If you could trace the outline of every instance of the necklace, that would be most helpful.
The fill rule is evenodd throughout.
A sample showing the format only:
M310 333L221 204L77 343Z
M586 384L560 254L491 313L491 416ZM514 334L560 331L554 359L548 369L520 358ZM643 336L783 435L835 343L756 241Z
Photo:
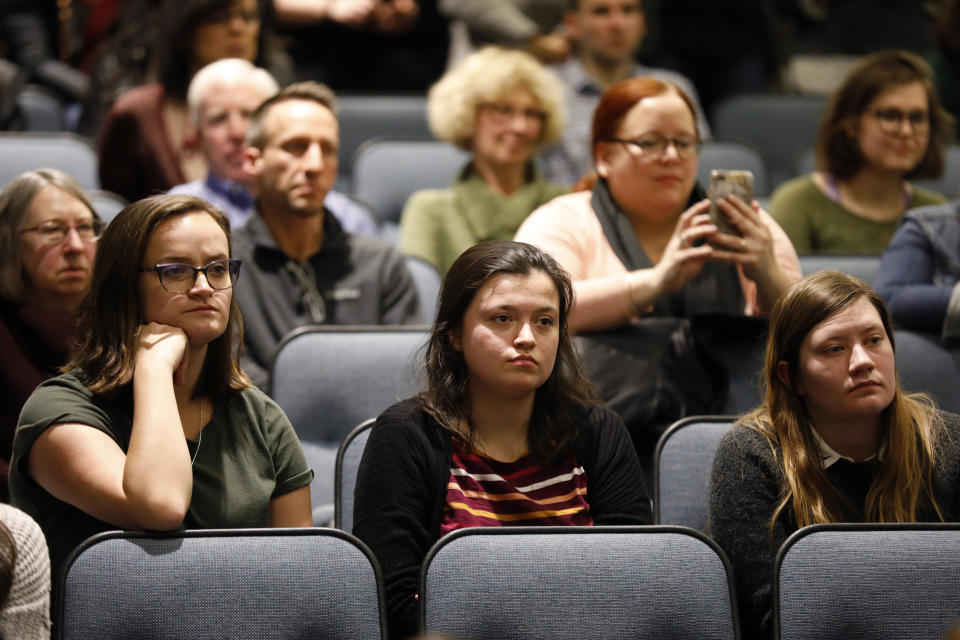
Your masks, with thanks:
M203 408L204 403L201 397L200 404L200 412L199 427L197 445L191 461L191 465L192 467L199 452L199 450L202 440L202 431L204 419Z

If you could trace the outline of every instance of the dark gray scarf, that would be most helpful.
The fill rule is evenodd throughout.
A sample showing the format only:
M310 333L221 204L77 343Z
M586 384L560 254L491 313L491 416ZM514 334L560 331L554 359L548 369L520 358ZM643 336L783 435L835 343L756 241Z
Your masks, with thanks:
M658 301L649 315L664 317L688 317L709 313L743 315L745 302L737 271L734 266L708 261L698 275L679 291L669 295ZM593 190L591 204L598 218L606 238L614 252L628 270L633 270L654 267L653 263L643 250L627 217L614 200L605 180L599 178ZM706 196L702 188L696 185L687 204L688 208Z

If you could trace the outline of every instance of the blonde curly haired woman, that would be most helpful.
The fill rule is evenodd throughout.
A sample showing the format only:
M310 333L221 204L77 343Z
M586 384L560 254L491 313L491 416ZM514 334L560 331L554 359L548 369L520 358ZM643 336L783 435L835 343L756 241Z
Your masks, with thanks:
M424 259L444 274L464 250L484 240L509 240L530 212L566 191L565 187L547 182L533 162L533 157L542 147L558 139L563 131L565 118L562 88L558 79L528 53L489 46L470 56L443 76L431 89L428 98L428 120L434 135L472 154L471 161L459 174L450 189L419 190L410 197L402 213L400 245L402 252Z

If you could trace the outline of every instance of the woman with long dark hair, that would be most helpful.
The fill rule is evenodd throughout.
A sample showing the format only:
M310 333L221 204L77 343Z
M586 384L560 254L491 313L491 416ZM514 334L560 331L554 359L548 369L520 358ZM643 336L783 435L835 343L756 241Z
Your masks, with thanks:
M572 287L568 276L550 256L525 243L492 241L469 248L451 265L441 290L437 315L426 349L427 390L395 405L380 415L369 437L358 474L353 532L371 547L384 570L390 637L404 638L416 631L416 593L420 566L429 547L444 533L471 526L630 524L651 523L651 510L639 463L621 418L598 404L597 395L584 375L568 334L567 321L572 302Z

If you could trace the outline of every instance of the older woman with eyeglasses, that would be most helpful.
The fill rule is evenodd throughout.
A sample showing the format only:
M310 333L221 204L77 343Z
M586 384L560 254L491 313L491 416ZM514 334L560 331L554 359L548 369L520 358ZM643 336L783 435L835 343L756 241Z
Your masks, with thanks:
M823 116L816 144L818 170L810 175L790 180L775 191L769 205L771 215L779 222L801 254L880 254L887 247L905 212L911 208L945 202L944 196L912 185L910 179L940 177L944 168L943 146L951 137L951 118L942 108L933 85L931 68L919 57L906 51L886 51L867 56L849 75L830 101Z
M9 183L0 195L0 355L0 500L7 497L7 473L16 422L22 405L38 384L54 374L66 360L74 332L75 314L89 287L90 272L103 224L85 193L73 178L57 170L42 169L22 174Z
M719 209L738 234L720 232L710 219L704 190L696 183L699 139L694 109L689 97L674 85L651 77L638 77L615 84L603 96L594 114L591 139L597 176L578 186L583 190L556 199L534 212L519 229L515 239L538 246L553 255L573 277L577 298L570 324L575 331L605 330L624 326L645 315L687 317L700 313L723 312L734 314L765 314L783 291L802 276L797 257L785 234L756 202L746 203L732 195L719 200Z
M558 139L564 128L563 92L559 80L530 55L520 51L488 47L466 58L431 88L428 101L428 118L431 129L437 137L471 153L471 162L463 168L450 188L418 191L409 198L402 215L400 245L402 252L424 259L444 274L463 251L484 240L510 240L522 221L535 209L569 189L546 181L533 161L534 155L545 145Z
M311 525L309 483L313 477L292 427L279 407L253 386L238 365L237 354L242 328L232 289L239 276L241 262L231 258L230 227L224 214L205 201L191 196L163 195L134 202L118 214L102 237L88 295L80 311L75 345L63 374L41 384L24 405L16 432L9 482L14 503L37 519L47 538L55 571L77 544L96 532L117 528L157 530L191 528L286 527Z

